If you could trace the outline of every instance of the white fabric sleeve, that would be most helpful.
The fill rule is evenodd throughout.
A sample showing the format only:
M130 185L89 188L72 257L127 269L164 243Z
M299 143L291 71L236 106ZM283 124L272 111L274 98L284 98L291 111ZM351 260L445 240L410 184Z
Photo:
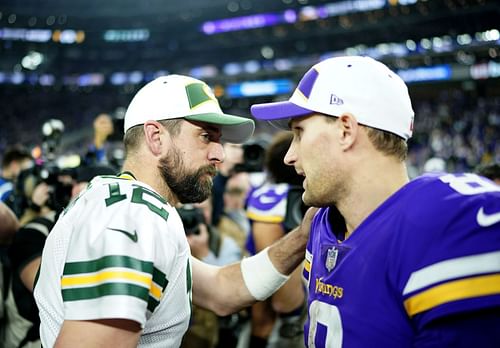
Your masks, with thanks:
M282 286L289 278L289 276L281 274L275 267L269 257L268 251L269 247L267 247L257 254L251 257L245 258L241 261L241 271L246 286L253 297L258 301L262 301L268 298Z

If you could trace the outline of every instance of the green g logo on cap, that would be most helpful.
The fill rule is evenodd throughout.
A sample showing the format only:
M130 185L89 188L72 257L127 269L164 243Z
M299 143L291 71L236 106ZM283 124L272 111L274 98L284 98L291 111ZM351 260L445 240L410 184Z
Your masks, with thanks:
M215 102L217 105L217 102L210 88L206 84L202 83L193 83L186 86L186 92L191 110L206 102Z

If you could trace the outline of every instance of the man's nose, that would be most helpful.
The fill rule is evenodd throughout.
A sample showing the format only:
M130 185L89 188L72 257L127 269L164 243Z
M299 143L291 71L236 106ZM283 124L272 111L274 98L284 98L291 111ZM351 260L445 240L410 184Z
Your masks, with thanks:
M210 146L209 155L209 160L212 162L221 163L224 161L225 157L225 153L222 144L218 142L211 142Z
M296 157L296 153L294 147L292 142L284 158L284 163L288 165L293 166L297 159Z

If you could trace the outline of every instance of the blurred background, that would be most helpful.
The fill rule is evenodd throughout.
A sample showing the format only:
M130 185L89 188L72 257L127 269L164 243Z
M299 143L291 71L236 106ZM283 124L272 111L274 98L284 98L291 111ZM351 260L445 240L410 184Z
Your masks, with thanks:
M208 82L226 112L250 117L250 104L288 99L303 74L318 61L334 56L367 55L384 62L407 82L415 112L414 135L409 141L408 169L410 178L429 171L473 171L500 183L500 0L116 0L0 0L0 347L39 346L39 317L32 288L46 236L60 213L83 190L94 176L118 173L123 160L123 114L136 91L157 76L174 73L189 75ZM260 250L287 233L300 222L305 208L301 201L302 185L293 169L281 161L291 141L290 133L280 133L265 122L258 122L254 138L244 145L224 144L226 158L214 180L212 197L199 205L178 207L193 256L213 265L228 264ZM221 318L196 306L182 348L251 348L302 347L307 294L300 279L300 266L289 282L272 297L236 314ZM271 197L272 205L259 203Z
M96 117L102 113L110 114L115 131L106 141L119 143L122 138L120 120L135 91L156 76L173 73L187 74L206 81L213 89L224 111L250 117L249 108L252 103L287 99L302 75L310 66L327 57L346 55L367 55L385 62L408 83L416 114L414 138L410 140L409 170L412 177L428 168L453 171L470 170L481 164L500 160L500 8L497 0L345 0L341 1L321 0L188 0L178 1L156 0L72 0L1 0L0 7L0 155L11 145L20 144L33 149L35 157L40 156L42 143L48 138L41 128L50 119L60 120L64 127L45 127L49 133L55 129L59 138L57 146L58 156L83 153L93 141ZM261 137L274 132L267 124L258 122L256 136ZM118 164L121 156L119 151L108 153Z

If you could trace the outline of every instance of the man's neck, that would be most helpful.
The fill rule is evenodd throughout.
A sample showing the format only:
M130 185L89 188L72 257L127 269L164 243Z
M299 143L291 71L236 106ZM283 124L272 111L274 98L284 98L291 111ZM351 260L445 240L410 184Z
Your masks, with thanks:
M344 217L346 222L347 229L346 238L350 236L361 223L392 195L405 185L409 180L405 164L388 161L383 161L375 165L368 165L362 170L360 175L353 175L353 179L348 196L338 204L338 208Z
M146 184L150 186L158 193L163 197L172 205L176 205L178 201L177 197L174 195L164 181L157 168L155 167L152 168L150 164L143 163L143 161L137 160L139 161L127 159L124 163L122 168L122 172L127 172L131 173L136 180Z

